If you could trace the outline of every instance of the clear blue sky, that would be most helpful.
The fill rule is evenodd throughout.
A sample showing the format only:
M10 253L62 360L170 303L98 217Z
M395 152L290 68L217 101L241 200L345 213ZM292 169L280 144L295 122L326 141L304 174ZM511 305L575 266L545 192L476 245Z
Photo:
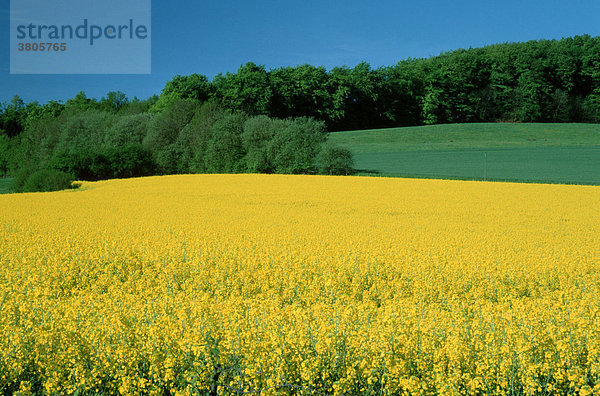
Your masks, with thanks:
M110 91L122 90L130 97L145 98L160 92L166 82L176 74L201 73L212 79L218 72L235 72L241 64L250 61L273 68L307 63L328 68L344 65L351 66L364 60L375 67L392 64L410 57L427 57L458 48L477 47L496 43L559 38L583 34L600 35L600 0L545 0L471 1L383 0L379 1L349 0L307 0L303 1L267 0L189 0L153 0L152 5L152 73L148 75L9 75L9 0L0 0L0 101L5 102L17 93L26 101L66 100L82 90L90 97L100 98Z

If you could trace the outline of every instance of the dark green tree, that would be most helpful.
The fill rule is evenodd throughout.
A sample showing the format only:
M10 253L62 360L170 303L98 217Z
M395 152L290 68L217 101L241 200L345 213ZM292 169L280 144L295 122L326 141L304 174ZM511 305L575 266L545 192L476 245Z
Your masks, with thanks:
M102 98L99 103L99 109L106 111L115 113L120 111L124 107L130 103L125 93L118 91L112 91L107 93L107 96Z
M12 143L10 138L2 131L0 131L0 176L4 176L8 173L9 169L9 162L12 155Z
M213 80L213 86L215 90L215 96L225 108L237 111L242 111L252 115L265 114L269 114L272 94L271 88L269 80L269 75L263 66L259 66L251 62L249 62L239 68L237 73L218 74Z
M207 147L213 136L212 126L231 112L224 110L215 100L209 100L203 104L194 115L191 121L181 132L178 138L174 144L174 150L181 153L178 164L178 173L203 173L207 172L206 157Z
M124 115L117 117L110 127L106 131L104 135L103 147L118 147L133 144L140 144L146 136L152 125L153 127L155 120L155 115L151 113L138 113L140 114Z
M159 113L165 110L174 100L181 99L192 99L202 103L209 99L211 95L212 87L206 76L199 74L190 74L192 75L185 76L177 75L167 82L155 104L152 106L151 111Z
M211 134L212 138L208 143L205 157L207 171L211 173L237 173L246 171L246 163L244 160L245 151L244 149L242 135L244 131L244 124L247 118L244 114L238 113L225 115L222 119L216 121L211 129Z
M27 118L28 107L18 95L15 95L9 103L5 104L0 107L0 130L3 130L10 138L18 135L24 130L26 118ZM38 106L37 103L31 103L30 109Z
M278 132L282 131L290 124L289 120L272 119L266 116L256 116L247 120L244 125L244 131L242 137L244 148L246 152L246 165L248 172L255 173L274 173L274 167L272 160L269 154L269 145L271 141Z
M317 169L316 158L321 148L322 143L326 142L326 128L324 122L315 120L310 118L300 117L289 123L285 129L278 131L270 142L268 150L274 169L275 173L298 174L307 174L316 173Z
M178 138L181 132L191 120L199 106L199 102L194 99L181 99L177 98L170 102L163 112L159 113L155 118L143 140L143 145L152 152L159 167L160 173L173 173L177 167L173 162L174 147L169 147L174 144ZM160 153L164 150L166 152Z

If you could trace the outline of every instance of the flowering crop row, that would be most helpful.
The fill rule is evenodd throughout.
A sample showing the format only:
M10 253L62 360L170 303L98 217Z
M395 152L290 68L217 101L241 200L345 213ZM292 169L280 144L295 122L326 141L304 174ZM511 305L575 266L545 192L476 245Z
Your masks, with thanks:
M235 394L260 391L264 394L591 394L600 390L600 191L597 187L346 177L251 175L198 175L157 177L85 183L79 190L0 196L0 394Z

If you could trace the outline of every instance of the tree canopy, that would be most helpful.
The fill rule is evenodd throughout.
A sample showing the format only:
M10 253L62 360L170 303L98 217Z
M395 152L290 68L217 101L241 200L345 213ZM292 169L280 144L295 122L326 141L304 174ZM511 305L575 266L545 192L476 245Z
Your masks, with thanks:
M0 106L0 174L25 174L48 168L79 178L131 177L137 175L200 172L258 172L347 174L353 161L347 151L325 145L326 131L349 130L446 123L491 122L600 122L600 37L585 35L570 38L499 44L481 48L459 49L425 59L407 59L394 65L374 68L364 61L352 67L341 66L326 70L323 66L302 65L272 69L250 62L243 65L234 73L217 74L211 81L201 74L177 75L167 82L160 95L143 100L128 97L121 91L108 92L102 99L89 98L83 91L65 102L26 103L18 96Z

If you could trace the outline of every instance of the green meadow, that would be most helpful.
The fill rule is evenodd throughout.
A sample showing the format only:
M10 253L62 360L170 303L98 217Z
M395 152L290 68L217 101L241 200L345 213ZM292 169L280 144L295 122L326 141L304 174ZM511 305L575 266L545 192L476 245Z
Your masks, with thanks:
M10 189L12 182L12 178L0 178L0 194L5 194L11 192Z
M515 123L483 123L479 124L453 124L330 133L329 140L333 143L349 149L354 155L355 167L361 175L483 180L484 176L489 180L545 183L600 184L600 124L537 124Z

